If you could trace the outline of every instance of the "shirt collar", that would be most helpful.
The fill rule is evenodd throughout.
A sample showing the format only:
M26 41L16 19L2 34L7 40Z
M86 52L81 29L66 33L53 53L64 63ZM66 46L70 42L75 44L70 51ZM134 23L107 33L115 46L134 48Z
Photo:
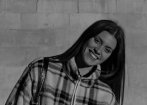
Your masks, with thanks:
M70 59L66 64L66 72L69 77L73 80L83 79L86 80L95 80L99 78L97 77L99 77L101 72L101 68L100 65L97 65L96 70L93 72L87 77L83 77L81 76L78 68L75 61L75 58L74 57Z

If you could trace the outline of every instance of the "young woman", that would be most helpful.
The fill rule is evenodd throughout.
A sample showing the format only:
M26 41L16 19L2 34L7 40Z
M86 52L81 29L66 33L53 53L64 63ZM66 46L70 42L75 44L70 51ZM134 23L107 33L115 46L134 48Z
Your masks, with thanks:
M7 101L5 105L37 105L35 104L44 105L122 105L123 103L124 84L125 74L125 49L124 32L122 28L115 22L111 20L99 20L94 23L86 29L76 42L66 51L62 54L50 57L46 57L38 60L33 61L26 69L16 84Z

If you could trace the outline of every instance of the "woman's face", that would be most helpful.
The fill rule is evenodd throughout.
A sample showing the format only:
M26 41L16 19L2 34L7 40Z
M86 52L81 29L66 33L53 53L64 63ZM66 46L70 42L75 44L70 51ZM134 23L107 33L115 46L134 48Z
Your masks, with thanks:
M116 38L106 31L101 32L98 36L97 34L95 37L90 38L84 46L82 52L82 54L84 62L87 66L91 66L103 63L103 62L109 58L115 48L116 48L117 42Z

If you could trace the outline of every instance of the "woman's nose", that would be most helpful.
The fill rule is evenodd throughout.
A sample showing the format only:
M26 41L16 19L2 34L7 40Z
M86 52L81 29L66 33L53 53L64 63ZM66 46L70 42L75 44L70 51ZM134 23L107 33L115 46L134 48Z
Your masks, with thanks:
M98 55L101 55L101 47L99 48L94 48L94 52Z

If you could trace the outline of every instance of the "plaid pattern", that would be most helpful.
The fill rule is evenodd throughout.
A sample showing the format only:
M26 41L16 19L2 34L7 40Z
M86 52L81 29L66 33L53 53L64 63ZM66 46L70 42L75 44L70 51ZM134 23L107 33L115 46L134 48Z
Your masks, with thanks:
M47 73L44 85L41 92L40 93L40 105L116 105L115 95L114 94L111 90L109 86L105 84L98 80L98 76L100 75L99 68L97 66L97 70L90 75L86 77L82 77L79 73L75 62L73 57L69 62L65 63L57 63L49 62ZM23 88L18 96L17 105L29 105L29 103L33 94L34 93L35 93L38 81L38 78L40 74L39 72L42 68L43 63L42 60L38 60L30 64L32 65L28 67L27 68L29 72L23 84ZM15 87L16 92L17 91L20 84L19 82L18 82Z

